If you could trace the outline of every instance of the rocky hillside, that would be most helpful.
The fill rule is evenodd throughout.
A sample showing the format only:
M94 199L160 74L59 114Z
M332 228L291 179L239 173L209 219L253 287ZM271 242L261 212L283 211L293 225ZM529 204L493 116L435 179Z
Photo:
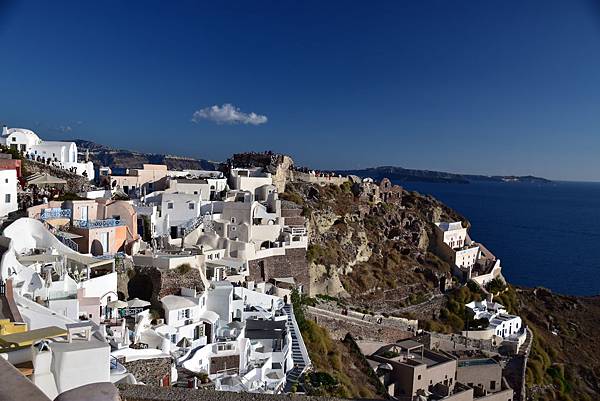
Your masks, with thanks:
M216 170L221 163L200 159L161 154L153 154L133 151L120 149L115 149L89 141L76 139L72 140L77 144L81 159L85 158L87 154L92 162L97 166L108 166L112 168L119 168L123 169L130 168L141 168L143 164L163 164L167 165L169 169L176 170L188 169L205 170Z
M517 311L534 333L534 340L531 354L528 362L527 377L528 392L533 400L600 400L600 346L596 335L600 319L600 297L578 297L558 295L546 289L540 288L534 289L518 288L516 294L518 301Z
M424 196L414 192L403 191L402 206L383 202L373 203L361 197L357 186L349 181L342 186L299 183L288 183L282 198L301 204L310 223L308 258L310 263L311 293L351 299L351 307L372 312L402 315L412 305L439 297L441 282L450 278L450 266L434 255L432 245L434 239L433 222L441 220L464 220L461 216L430 196Z

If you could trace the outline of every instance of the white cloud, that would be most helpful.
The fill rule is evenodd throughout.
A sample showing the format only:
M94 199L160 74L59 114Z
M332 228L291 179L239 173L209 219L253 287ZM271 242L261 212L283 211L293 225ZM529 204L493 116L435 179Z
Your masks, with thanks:
M226 103L221 106L215 105L198 110L193 113L192 121L197 123L202 120L206 120L214 122L218 124L245 124L258 125L266 123L269 119L264 115L260 115L253 112L249 113L243 113L240 109L229 103Z
M69 125L62 125L58 127L57 130L63 133L71 132L73 130L71 126Z

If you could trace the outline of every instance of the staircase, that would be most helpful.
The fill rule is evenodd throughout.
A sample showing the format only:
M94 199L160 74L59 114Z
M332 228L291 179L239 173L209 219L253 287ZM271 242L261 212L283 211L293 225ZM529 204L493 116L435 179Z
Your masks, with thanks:
M286 373L286 383L284 389L284 393L289 393L294 383L298 383L298 389L302 388L302 376L311 364L299 329L296 323L293 308L289 303L283 307L287 315L287 327L291 334L292 340L292 357L295 367Z

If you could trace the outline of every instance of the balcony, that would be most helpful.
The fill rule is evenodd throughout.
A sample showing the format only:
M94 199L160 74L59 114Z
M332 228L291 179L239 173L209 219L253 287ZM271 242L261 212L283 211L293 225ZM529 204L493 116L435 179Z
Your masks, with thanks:
M53 208L51 209L47 209L43 210L40 214L40 220L45 221L51 219L59 219L66 218L70 219L71 217L71 210L69 209Z
M106 219L102 220L73 220L73 227L80 228L88 229L107 228L119 226L124 225L122 221L118 219Z

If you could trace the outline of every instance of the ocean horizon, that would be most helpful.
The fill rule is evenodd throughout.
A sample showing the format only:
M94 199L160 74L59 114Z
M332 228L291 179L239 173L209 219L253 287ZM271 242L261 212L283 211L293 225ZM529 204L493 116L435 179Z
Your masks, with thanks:
M501 260L503 276L513 285L530 287L545 287L555 292L569 295L592 296L600 294L600 257L593 251L600 243L600 182L588 182L554 181L550 183L480 183L458 184L397 181L406 189L432 195L458 212L471 222L470 236L475 240L482 243Z

